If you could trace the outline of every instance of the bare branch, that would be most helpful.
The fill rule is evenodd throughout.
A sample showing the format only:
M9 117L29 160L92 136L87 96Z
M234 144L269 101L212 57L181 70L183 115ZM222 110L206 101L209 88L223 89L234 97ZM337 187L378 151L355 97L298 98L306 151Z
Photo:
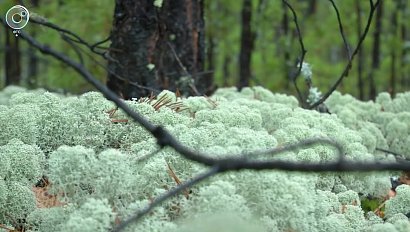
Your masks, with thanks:
M185 189L186 189L201 181L202 181L214 175L220 171L218 167L219 166L215 166L203 173L198 175L192 179L181 184L155 199L154 201L143 209L134 213L135 214L122 222L113 229L112 232L117 232L121 231L126 228L129 224L134 223L138 221L145 215L158 205L171 197L176 195Z
M83 58L81 52L85 54L96 64L101 67L116 78L138 88L146 89L157 94L160 92L159 90L143 86L135 82L129 82L126 78L122 77L105 66L98 61L92 56L86 52L80 47L75 45L74 43L81 44L85 46L94 53L100 55L106 60L113 59L108 56L106 52L100 52L96 51L96 48L101 49L107 50L109 48L101 47L100 45L110 40L111 36L110 36L103 40L95 43L94 44L90 44L76 34L66 29L64 29L36 15L30 19L30 21L43 26L47 27L56 31L60 33L62 38L74 49L79 59L81 64L84 64Z
M353 60L355 56L358 52L368 33L372 20L374 14L376 9L380 2L380 0L376 0L376 4L375 2L374 4L372 0L369 0L371 9L369 15L367 23L364 31L360 38L358 43L347 64L345 67L344 71L343 71L338 79L335 83L329 90L326 94L324 94L322 98L315 103L310 106L309 109L313 109L320 105L321 104L336 90L339 85L347 75L350 70L351 69Z
M329 0L331 3L335 11L337 17L339 28L340 33L343 40L343 41L347 55L348 60L350 60L350 52L351 54L350 48L347 41L346 37L344 33L343 26L340 15L339 11L336 5L333 0Z
M305 102L301 92L297 85L297 78L300 74L302 67L302 63L303 65L304 58L307 52L304 46L304 45L301 33L298 22L296 13L292 6L285 0L282 0L283 3L289 8L293 15L293 20L295 24L298 36L300 46L301 50L301 57L299 58L299 62L297 72L291 77L295 88L297 92L300 104L301 104L304 109L305 107Z
M70 38L64 34L60 35L62 36L63 40L67 42L73 49L75 52L76 53L81 65L84 65L84 61L83 57L81 53L81 51L78 46L76 46Z
M174 48L170 42L168 40L166 43L167 45L170 49L180 68L184 73L187 76L191 76L189 72L188 72L186 68L181 61Z
M192 75L188 72L186 68L181 61L174 48L170 42L168 40L166 43L170 49L180 68L183 71L184 75L189 76L187 77L192 77ZM197 89L196 89L195 85L191 84L189 85L193 92L198 96L200 96L201 95ZM194 81L197 78L193 78Z
M388 150L389 149L377 148L376 149L376 150L380 151L394 155L397 159L410 161L410 160L405 158L405 156L396 152Z
M47 27L56 31L62 34L67 42L67 40L70 40L76 43L82 44L88 47L92 52L97 54L105 58L106 58L105 54L105 50L104 52L100 52L95 50L97 48L107 50L107 48L100 47L99 45L106 42L111 38L109 37L101 41L91 45L79 36L76 34L66 29L64 29L46 20L41 18L36 15L35 15L30 18L30 22L31 22Z

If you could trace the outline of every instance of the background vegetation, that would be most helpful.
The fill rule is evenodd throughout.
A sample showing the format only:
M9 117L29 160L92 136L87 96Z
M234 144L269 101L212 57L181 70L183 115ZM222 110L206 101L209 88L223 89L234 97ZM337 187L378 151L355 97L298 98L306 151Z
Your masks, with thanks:
M383 1L381 19L380 51L374 54L374 43L375 21L373 21L370 32L364 43L361 56L356 59L349 76L338 89L364 99L374 98L370 93L370 80L374 77L376 92L386 91L399 92L409 89L410 83L409 29L410 15L406 0ZM273 91L294 94L294 90L289 84L288 77L300 54L300 50L290 12L285 11L282 1L252 0L252 29L256 36L251 63L252 85L262 85ZM314 82L322 92L326 91L339 75L347 61L334 10L329 1L303 1L290 0L298 15L305 45L308 52L305 61L312 65ZM205 1L206 33L207 52L206 69L212 71L216 83L219 87L236 85L239 77L239 63L242 1L227 0L225 1ZM91 43L100 41L108 37L112 23L114 2L109 0L67 1L40 0L38 6L27 4L30 11L43 16L55 24L74 32ZM67 67L50 58L30 50L26 43L19 43L23 61L27 60L31 51L39 60L39 70L35 77L28 77L28 62L22 62L22 84L27 86L30 81L36 84L31 87L44 87L50 89L61 89L76 93L84 92L92 89L78 75L67 71ZM347 39L352 48L357 42L359 26L362 31L369 11L368 1L356 0L335 1L339 8ZM66 42L60 39L56 32L29 25L24 29L36 34L37 39L75 57L75 53ZM94 58L86 57L85 63L90 70L103 81L106 77L106 71L95 62L105 64L103 59L94 56ZM362 62L362 70L360 75L364 82L363 95L359 97L358 76L358 62ZM15 3L11 1L0 1L2 14ZM3 61L5 36L0 36L0 59ZM4 72L0 72L1 81L0 86L4 86ZM373 64L376 56L381 62L377 67ZM392 89L392 78L394 74L396 89ZM284 22L286 16L288 21L287 32ZM4 63L0 63L0 69L4 69ZM5 33L3 28L0 33ZM103 44L108 47L109 43Z
M0 205L7 206L0 210L0 228L7 230L69 231L73 228L85 231L96 231L115 227L113 231L118 231L129 222L126 218L141 210L143 205L153 206L162 201L160 195L166 199L172 197L173 186L181 190L193 187L166 205L155 208L151 215L129 227L143 231L152 228L168 231L196 218L204 218L221 208L228 209L226 215L238 212L233 221L252 220L257 225L284 231L337 231L341 228L351 231L368 228L376 229L391 227L403 232L408 227L410 186L406 185L395 187L394 182L407 185L408 173L378 172L363 174L341 172L348 170L409 170L408 162L410 134L409 93L400 93L393 100L388 93L375 94L382 91L394 93L408 89L407 18L407 1L382 2L373 21L371 30L350 74L339 90L357 95L361 99L374 99L377 95L376 102L362 102L336 91L326 102L328 114L300 109L295 97L273 93L262 87L244 87L240 93L233 88L219 88L212 97L202 96L181 99L179 92L164 91L157 97L126 101L106 92L104 86L94 85L120 108L117 108L99 93L89 92L79 96L64 96L39 89L33 91L11 85L0 93L0 156L4 160L0 182ZM300 50L291 15L282 1L247 0L239 1L205 1L207 28L207 66L219 87L237 85L241 71L246 4L252 6L251 33L245 35L256 39L247 48L252 52L251 85L262 85L276 92L295 93L289 79L294 70ZM295 1L289 1L296 10L308 54L305 61L312 65L315 85L325 92L341 73L348 59L331 1ZM105 40L110 33L114 3L107 1L80 3L64 1L32 0L28 7L37 20L41 17L86 39L91 44ZM17 47L21 55L18 84L32 88L40 87L77 93L93 89L64 66L51 59L44 57L12 35L8 29L3 37L1 54ZM338 5L349 45L354 48L364 27L369 10L365 1L339 1ZM25 28L41 42L75 58L77 51L51 30L30 26ZM220 158L230 154L251 156L250 150L276 147L278 153L285 151L268 162L254 162L250 159ZM321 145L299 150L302 145L293 145L317 137L331 138L327 142L339 146L340 162L335 166L326 163L336 159L333 149ZM104 61L90 54L84 62L86 68L104 82L106 76ZM263 172L233 172L229 175L215 175L243 169L267 169L325 171L342 171L337 173L292 173L279 171ZM188 160L212 166L203 176L195 174L204 167ZM213 181L192 186L210 175L216 176ZM145 123L132 110L144 115L153 124ZM22 38L34 45L33 40L22 34ZM43 201L41 197L50 193L49 201ZM12 5L0 2L6 10ZM197 152L213 153L217 158ZM49 49L51 56L62 57ZM184 146L195 149L191 154ZM156 144L162 146L154 154ZM10 75L3 75L7 84ZM311 71L305 67L304 76ZM1 68L10 68L6 63ZM34 46L44 51L44 47Z

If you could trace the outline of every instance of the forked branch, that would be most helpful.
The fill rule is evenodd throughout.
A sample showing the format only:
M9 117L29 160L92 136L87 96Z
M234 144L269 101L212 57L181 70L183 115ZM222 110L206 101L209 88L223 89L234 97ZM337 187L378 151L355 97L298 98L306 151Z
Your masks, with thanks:
M369 0L370 8L370 10L366 26L364 31L360 37L357 45L353 52L349 57L348 62L343 71L337 80L327 93L322 96L322 98L310 106L309 109L313 109L315 108L321 104L334 92L343 80L348 74L352 66L353 61L355 56L356 56L362 45L367 35L370 28L373 17L374 14L380 2L380 0L376 0L376 2L373 2L373 0ZM340 31L341 29L341 33L343 36L343 32L342 30L343 28L340 20L338 20ZM336 12L338 12L336 6L333 2L334 1L330 1L332 2L334 7L335 7Z

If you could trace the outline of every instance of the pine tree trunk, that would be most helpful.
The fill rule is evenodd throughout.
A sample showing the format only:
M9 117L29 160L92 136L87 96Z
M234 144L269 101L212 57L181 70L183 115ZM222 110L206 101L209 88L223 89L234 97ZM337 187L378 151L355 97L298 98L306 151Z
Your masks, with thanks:
M109 73L107 86L127 99L134 97L140 97L147 96L152 92L168 89L173 91L177 89L185 95L199 95L204 93L212 82L207 82L201 74L204 68L205 52L203 6L202 0L181 0L163 1L160 7L154 5L154 0L117 0L115 5L114 18L109 56Z

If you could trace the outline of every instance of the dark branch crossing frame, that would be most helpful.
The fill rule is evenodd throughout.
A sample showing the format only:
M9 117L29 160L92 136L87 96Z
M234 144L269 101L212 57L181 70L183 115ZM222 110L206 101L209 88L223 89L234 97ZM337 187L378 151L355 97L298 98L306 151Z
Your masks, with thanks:
M341 146L336 142L330 139L324 138L314 138L301 141L295 144L286 146L240 154L234 154L227 158L221 159L216 159L207 154L195 151L185 146L178 141L164 128L160 126L155 126L139 114L128 107L121 98L94 77L81 63L75 61L63 54L46 45L42 44L25 32L21 32L21 38L44 54L49 55L64 63L72 68L99 91L102 92L107 99L113 102L136 122L142 126L154 136L157 140L158 145L162 148L167 147L171 147L185 158L205 165L210 167L208 170L179 185L153 200L150 204L112 229L113 232L117 232L123 230L127 225L137 222L144 216L148 214L151 210L162 202L180 193L184 190L198 183L219 173L231 171L239 171L244 169L257 170L279 170L313 172L336 172L361 171L366 172L380 170L391 170L410 171L410 162L406 160L397 163L361 162L353 162L344 159L344 152ZM297 150L306 147L319 144L326 145L334 148L339 158L337 161L326 163L299 163L275 160L271 160L259 161L251 158L257 155L273 155L288 151ZM365 38L370 26L373 14L379 2L374 3L370 0L371 6L371 10L365 31L362 35L359 43L350 57L345 70L333 88L320 100L310 107L313 108L325 101L347 73L351 66L353 57L358 51L361 44ZM298 34L302 50L302 56L300 60L298 72L294 79L299 75L301 66L305 52L301 35L299 30ZM61 32L63 29L54 27L51 24L38 21L33 21L48 27ZM77 39L73 41L83 44L89 44L70 32L66 32ZM296 14L285 0L282 1L289 7L294 15L294 20L297 24ZM344 37L340 19L338 19L342 37ZM87 46L92 50L101 43ZM377 149L395 155L399 154L382 149ZM3 24L5 24L4 20L0 19ZM335 10L338 10L334 4Z

